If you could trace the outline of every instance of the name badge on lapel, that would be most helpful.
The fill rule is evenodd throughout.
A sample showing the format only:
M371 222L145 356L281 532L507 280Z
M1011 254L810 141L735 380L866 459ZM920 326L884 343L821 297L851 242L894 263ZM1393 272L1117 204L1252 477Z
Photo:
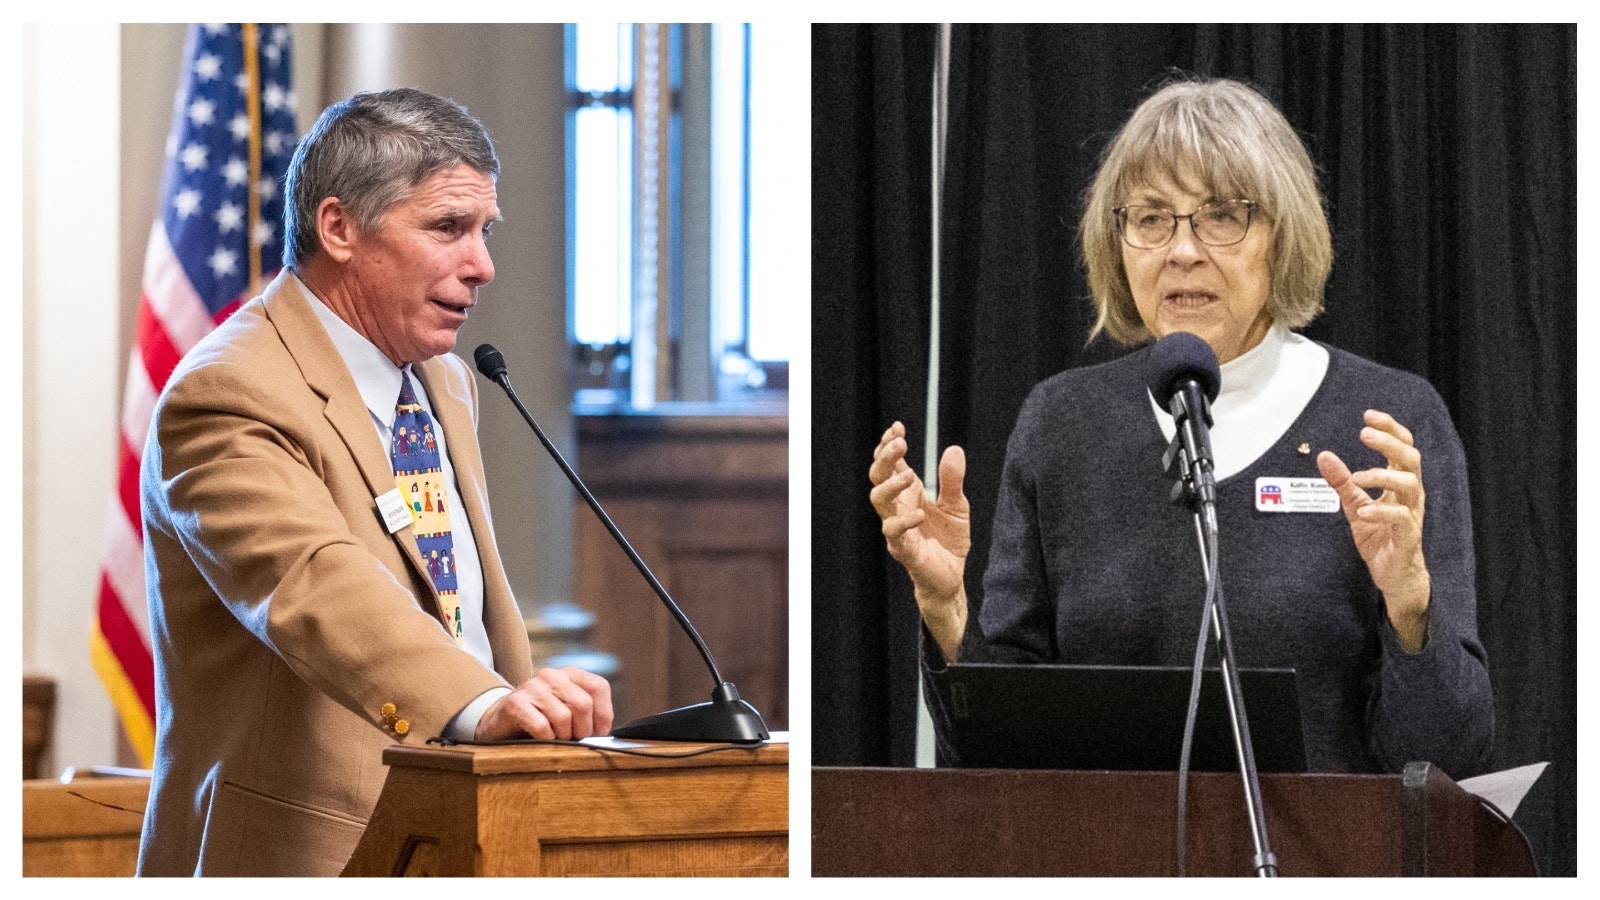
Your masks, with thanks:
M375 497L375 503L390 533L395 533L413 522L413 515L410 507L402 497L399 490L395 488Z
M1338 495L1322 478L1261 477L1255 481L1255 510L1263 512L1292 513L1335 513L1342 510Z

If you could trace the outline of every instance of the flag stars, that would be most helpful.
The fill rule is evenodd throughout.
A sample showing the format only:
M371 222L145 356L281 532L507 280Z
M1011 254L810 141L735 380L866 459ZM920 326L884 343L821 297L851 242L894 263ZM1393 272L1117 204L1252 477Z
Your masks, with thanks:
M264 87L263 96L263 102L269 112L292 114L298 106L298 99L297 95L286 81L270 82Z
M187 171L194 172L206 168L209 149L204 145L197 143L191 143L182 150L181 161Z
M237 253L224 247L218 246L207 260L207 264L212 270L214 277L220 279L226 275L236 274L237 270L238 257Z
M293 109L295 98L287 77L291 53L289 32L279 26L260 29L261 75L258 84L238 70L242 62L240 26L194 26L197 44L173 105L173 127L168 145L162 217L173 247L209 308L215 310L238 296L243 281L251 277L259 247L262 276L269 276L279 268L282 243L282 172L296 142ZM246 148L259 141L259 169ZM251 214L259 197L259 215Z
M179 220L186 219L198 211L202 199L199 191L192 189L185 189L178 192L173 198L172 203Z
M210 81L220 76L222 61L219 56L209 53L201 53L194 64L194 71L197 78L202 83Z
M278 155L286 152L293 144L293 136L282 131L272 130L267 133L265 140L268 154Z
M281 112L292 113L297 105L297 97L293 91L288 89L285 84L276 82L269 82L264 85L262 96L263 104L267 112Z
M224 201L214 216L221 234L226 234L235 230L243 230L245 214L244 209L235 203Z
M237 188L247 185L249 175L248 166L245 161L236 156L229 159L222 169L222 173L228 186Z
M268 83L264 88L262 96L264 106L269 111L277 111L286 107L288 95L281 84L273 83Z
M205 126L213 124L215 119L216 104L212 101L202 98L197 98L188 106L187 115L190 121L196 126Z

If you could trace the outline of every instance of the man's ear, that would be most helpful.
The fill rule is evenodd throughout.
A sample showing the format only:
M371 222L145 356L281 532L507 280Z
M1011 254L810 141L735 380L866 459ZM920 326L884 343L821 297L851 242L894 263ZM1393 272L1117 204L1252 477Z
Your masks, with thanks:
M357 226L348 209L335 196L322 199L316 210L316 222L318 239L324 253L334 262L343 264L350 259L354 251L353 246L357 238Z

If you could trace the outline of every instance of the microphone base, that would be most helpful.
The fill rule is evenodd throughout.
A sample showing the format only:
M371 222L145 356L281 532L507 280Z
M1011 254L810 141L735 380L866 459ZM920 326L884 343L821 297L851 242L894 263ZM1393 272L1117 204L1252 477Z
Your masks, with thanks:
M759 743L770 740L770 734L759 712L750 704L740 698L734 684L723 682L714 689L711 701L683 707L635 720L611 731L613 737L630 739L711 743Z

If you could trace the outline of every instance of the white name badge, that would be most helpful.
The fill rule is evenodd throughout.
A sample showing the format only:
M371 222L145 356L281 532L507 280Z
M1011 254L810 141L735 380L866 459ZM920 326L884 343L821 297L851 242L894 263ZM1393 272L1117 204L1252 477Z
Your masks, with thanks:
M1255 480L1255 507L1257 511L1289 513L1335 513L1342 510L1338 495L1322 478L1261 477Z
M394 533L411 524L413 520L410 508L402 497L397 487L375 497L375 503L390 533Z

